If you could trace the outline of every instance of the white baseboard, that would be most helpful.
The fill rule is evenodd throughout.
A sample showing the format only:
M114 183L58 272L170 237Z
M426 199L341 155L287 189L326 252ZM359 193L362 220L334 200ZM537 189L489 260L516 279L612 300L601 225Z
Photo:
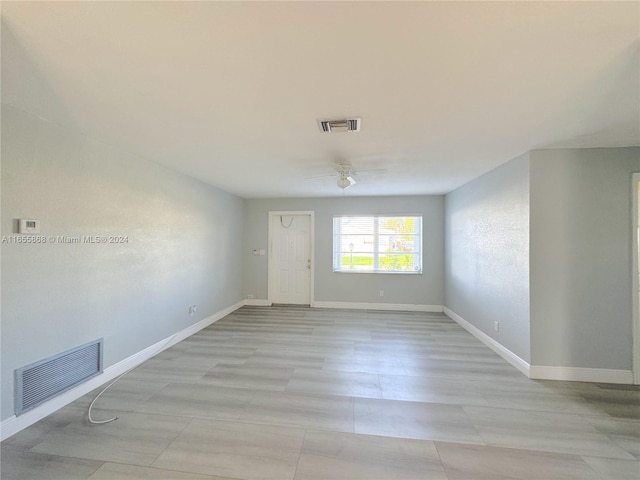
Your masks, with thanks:
M13 415L0 423L0 442L8 438L68 404L151 358L166 349L190 336L243 306L245 302L241 301L214 314L150 346L111 366L104 369L103 373L68 391L17 417Z
M312 307L320 308L343 309L383 310L396 311L438 312L443 312L443 307L439 305L399 304L385 303L369 303L325 301L314 301Z
M530 372L531 368L530 364L476 327L451 310L444 306L444 313L446 314L461 326L484 344L495 352L526 376L530 378Z
M537 379L557 380L587 382L602 383L627 384L633 384L633 371L627 370L568 367L531 365L530 378Z
M267 299L245 299L244 301L244 305L251 306L269 306L271 305L268 301Z
M633 371L627 370L549 366L531 365L522 359L492 338L446 307L444 312L479 340L494 351L517 369L530 378L535 379L572 381L602 383L633 384Z

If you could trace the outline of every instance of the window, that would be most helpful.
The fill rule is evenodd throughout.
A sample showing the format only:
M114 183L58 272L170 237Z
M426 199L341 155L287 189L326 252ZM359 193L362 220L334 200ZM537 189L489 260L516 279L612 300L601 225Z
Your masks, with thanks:
M396 273L417 274L422 273L422 216L336 216L333 220L333 272L360 273Z

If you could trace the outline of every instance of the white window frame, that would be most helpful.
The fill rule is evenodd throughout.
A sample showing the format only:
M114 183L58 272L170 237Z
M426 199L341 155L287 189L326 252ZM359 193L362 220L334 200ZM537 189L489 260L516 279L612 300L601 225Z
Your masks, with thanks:
M419 275L423 273L423 229L422 231L423 217L419 214L383 214L365 215L356 214L352 215L334 215L332 225L333 273L377 274L398 274ZM411 217L419 219L418 234L417 232L418 239L417 243L418 251L412 252L417 258L418 270L383 270L379 269L379 259L380 255L379 248L380 237L379 228L379 218L406 218ZM374 243L373 248L373 256L374 266L373 270L355 270L342 268L342 252L339 250L341 234L338 230L340 224L336 221L342 218L355 218L372 218L374 225L372 234Z

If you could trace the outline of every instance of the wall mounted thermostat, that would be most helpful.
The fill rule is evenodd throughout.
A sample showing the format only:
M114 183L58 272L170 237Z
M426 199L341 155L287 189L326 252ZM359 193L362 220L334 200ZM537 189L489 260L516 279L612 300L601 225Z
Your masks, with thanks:
M40 221L31 219L19 219L19 224L18 233L23 234L35 234L40 233Z

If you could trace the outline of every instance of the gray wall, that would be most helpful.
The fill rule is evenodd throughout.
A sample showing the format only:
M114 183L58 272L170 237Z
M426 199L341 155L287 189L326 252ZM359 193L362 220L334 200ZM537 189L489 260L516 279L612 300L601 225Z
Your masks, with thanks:
M15 218L41 219L43 236L125 235L129 243L100 245L47 243L39 245L2 244L2 336L1 340L2 420L13 414L13 369L104 336L105 366L109 366L242 299L241 267L243 259L239 247L243 233L243 203L239 198L144 160L17 110L7 105L2 105L2 236L16 233ZM198 304L197 314L189 317L187 309L190 304Z
M445 306L526 361L530 359L529 335L529 157L528 153L511 161L446 195L445 200ZM494 321L500 321L499 333L494 330Z
M252 249L268 249L268 211L315 211L315 301L328 301L385 303L443 305L443 241L443 196L369 197L344 197L338 198L265 199L245 199L245 241L243 254L244 262L244 295L252 294L256 299L267 299L267 289L268 271L267 256L252 256ZM332 217L337 214L423 214L423 275L372 274L341 274L332 272ZM384 297L379 296L380 289L385 291Z
M593 368L631 369L632 363L632 243L631 192L632 172L640 172L640 148L543 150L531 152L531 327L532 363L538 365Z

